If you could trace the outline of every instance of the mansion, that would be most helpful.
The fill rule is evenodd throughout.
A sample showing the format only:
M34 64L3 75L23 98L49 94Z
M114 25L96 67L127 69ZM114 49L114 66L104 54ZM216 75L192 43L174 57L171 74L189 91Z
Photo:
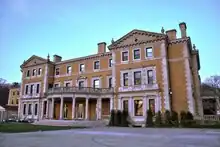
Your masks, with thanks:
M162 29L160 33L146 31L134 29L123 36L119 39L111 42L107 49L105 42L98 43L97 54L66 60L62 60L62 56L54 55L52 60L49 55L45 58L33 55L21 65L22 77L18 110L19 118L48 119L75 119L96 120L109 118L111 109L123 110L127 110L134 121L143 121L146 117L146 111L151 107L154 112L169 110L173 110L179 113L182 111L189 111L195 115L202 115L202 102L200 98L200 79L199 72L200 68L199 53L195 46L187 35L187 27L185 23L180 23L179 26L181 37L177 37L177 31L174 29L165 31Z

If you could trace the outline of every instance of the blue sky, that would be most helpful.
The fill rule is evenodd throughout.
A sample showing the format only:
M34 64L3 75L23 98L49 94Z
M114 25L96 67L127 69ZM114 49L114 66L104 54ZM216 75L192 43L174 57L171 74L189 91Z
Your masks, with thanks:
M191 36L192 42L195 43L200 52L201 68L200 72L202 80L211 75L220 74L220 70L218 65L220 56L220 48L218 44L220 41L219 33L220 35L220 21L219 17L220 11L220 0L185 0L183 1L177 0L104 0L0 0L0 78L4 78L9 82L20 82L21 78L20 65L31 56L34 54L46 58L48 53L52 56L54 53L62 56L64 60L67 59L97 53L97 43L104 41L109 45L112 38L118 39L133 29L140 29L157 32L160 32L162 25L166 30L175 28L178 32L179 37L180 33L178 24L183 21L186 22L188 35Z

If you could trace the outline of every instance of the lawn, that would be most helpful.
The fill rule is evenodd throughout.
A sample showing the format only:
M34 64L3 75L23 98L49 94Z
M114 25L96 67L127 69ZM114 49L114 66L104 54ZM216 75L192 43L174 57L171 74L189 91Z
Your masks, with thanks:
M25 123L3 123L1 124L0 125L0 132L8 133L12 133L27 132L45 131L59 130L63 130L74 129L86 128L87 127L73 126L48 126L40 125L36 125Z

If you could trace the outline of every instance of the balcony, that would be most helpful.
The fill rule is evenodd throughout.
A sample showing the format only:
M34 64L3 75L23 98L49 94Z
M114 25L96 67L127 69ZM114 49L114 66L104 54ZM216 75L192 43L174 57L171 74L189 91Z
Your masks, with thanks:
M79 94L113 94L114 91L113 88L101 88L85 87L55 87L57 88L52 88L48 89L47 95L48 93L48 95L53 94L59 94L63 93L67 94L70 93L70 94L74 93Z
M158 84L148 84L144 85L134 85L136 86L133 85L129 86L119 87L119 92L125 92L140 91L151 90L155 90L159 89L159 88Z

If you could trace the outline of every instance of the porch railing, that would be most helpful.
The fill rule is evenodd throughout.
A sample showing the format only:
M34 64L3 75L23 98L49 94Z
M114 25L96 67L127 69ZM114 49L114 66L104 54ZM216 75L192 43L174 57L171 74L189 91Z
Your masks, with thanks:
M52 88L48 89L47 95L48 94L53 94L68 93L73 93L88 94L113 94L114 91L113 88L101 88L85 87L54 87L56 88Z

